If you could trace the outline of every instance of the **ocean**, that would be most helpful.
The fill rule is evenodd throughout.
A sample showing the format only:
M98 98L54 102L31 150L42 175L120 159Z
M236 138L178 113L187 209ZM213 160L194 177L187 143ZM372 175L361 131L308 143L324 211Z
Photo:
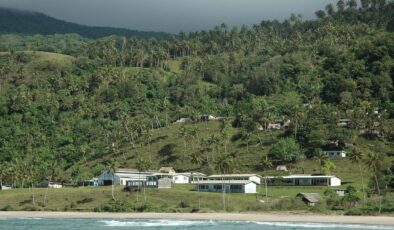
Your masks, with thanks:
M178 220L153 220L117 219L68 219L24 218L0 218L0 229L3 230L58 230L75 229L82 230L133 229L154 230L158 229L163 230L179 230L183 229L192 230L256 230L300 230L304 229L315 230L363 230L380 229L385 230L387 229L394 230L394 226L362 225L325 224L315 223L301 223L279 222L236 221L200 221Z

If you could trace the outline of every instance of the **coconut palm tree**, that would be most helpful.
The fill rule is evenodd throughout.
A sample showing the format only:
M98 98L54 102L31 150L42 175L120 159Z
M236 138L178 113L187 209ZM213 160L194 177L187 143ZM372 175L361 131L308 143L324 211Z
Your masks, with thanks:
M363 153L356 148L353 148L351 152L349 154L349 156L348 156L352 163L354 163L358 165L360 173L362 186L363 197L363 201L365 205L366 197L364 181L363 171L361 163L362 163L363 159Z
M192 163L198 167L201 168L204 163L204 160L203 153L204 152L196 150L198 151L193 151L190 155L191 163Z
M140 173L149 169L151 165L151 163L142 158L139 158L137 162L136 163L136 168L138 169L139 173ZM143 185L144 200L146 203L146 196L144 183Z
M265 178L265 189L266 203L268 200L268 191L267 174L267 170L272 168L273 167L273 163L271 159L268 158L268 155L266 155L266 156L262 158L261 162L260 162L262 167L264 168Z
M116 201L115 194L114 196L115 180L115 175L117 168L117 162L113 160L114 161L112 161L107 165L107 169L108 173L109 173L112 175L111 192L112 198L115 202Z
M183 125L182 125L179 130L179 136L183 138L184 146L184 152L186 155L187 147L187 139L189 136L189 132L187 128Z
M233 156L232 156L228 154L221 154L217 159L215 168L217 172L219 172L222 174L228 174L232 172L233 170L234 165L233 160ZM226 189L224 183L224 178L223 180L222 188L223 194L223 208L225 211L226 207L225 196Z
M4 165L0 164L0 189L3 185L3 180L5 179L6 175L6 167Z
M321 174L323 171L324 161L328 159L328 156L323 152L319 149L316 152L314 157L312 158L315 160L319 163L320 171Z
M377 174L381 167L382 167L383 161L382 157L377 153L373 152L369 152L366 157L365 162L366 167L374 173L374 177L379 197L379 213L381 213L382 199L381 193L377 176Z

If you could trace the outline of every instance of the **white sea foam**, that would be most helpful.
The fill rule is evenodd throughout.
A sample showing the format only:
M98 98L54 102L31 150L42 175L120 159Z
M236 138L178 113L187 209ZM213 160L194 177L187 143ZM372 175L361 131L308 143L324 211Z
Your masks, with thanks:
M35 217L19 217L16 219L25 220L40 220L43 218Z
M213 225L212 221L206 222L208 221L198 221L176 220L159 220L133 221L107 220L103 220L99 222L103 222L106 226L115 227L161 227L182 226L196 226L207 225L205 226Z
M306 223L286 222L252 222L259 225L275 226L282 227L292 227L313 228L333 228L331 229L339 228L360 229L368 229L387 230L394 230L394 227L392 226L369 225L346 224L336 224L316 223Z

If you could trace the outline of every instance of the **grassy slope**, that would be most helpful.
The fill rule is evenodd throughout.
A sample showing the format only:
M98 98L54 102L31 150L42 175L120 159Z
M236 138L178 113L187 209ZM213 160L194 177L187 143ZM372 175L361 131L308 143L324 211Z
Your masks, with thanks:
M146 200L150 208L145 211L168 212L189 212L194 208L199 208L203 211L223 211L223 194L219 193L206 193L194 191L192 185L177 185L171 189L146 189ZM78 188L49 189L47 192L47 202L44 206L44 200L46 189L34 189L36 203L38 208L44 210L51 210L55 211L70 210L94 211L95 208L99 208L103 205L111 202L111 187L99 187L93 188L91 187ZM276 203L277 201L286 197L294 197L300 190L296 188L285 189L273 188L269 188L269 201L265 203L259 201L265 199L264 190L262 187L258 189L264 193L254 194L226 194L226 204L230 204L229 211L237 212L270 210L270 207ZM32 191L29 189L16 189L9 191L0 191L0 209L4 209L8 205L10 209L17 210L29 210L32 206ZM127 202L132 206L138 207L144 203L144 196L143 192L138 193L136 192L130 193L122 191L122 187L118 186L115 190L115 195L118 201ZM303 191L308 192L318 192L322 193L323 190L318 188L304 188ZM187 204L182 207L181 202Z

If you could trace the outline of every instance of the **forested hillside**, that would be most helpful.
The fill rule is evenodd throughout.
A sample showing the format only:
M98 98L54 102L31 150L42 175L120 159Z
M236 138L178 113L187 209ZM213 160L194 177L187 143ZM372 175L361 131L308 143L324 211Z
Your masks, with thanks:
M394 38L393 27L394 2L364 0L359 7L356 1L338 1L337 6L329 5L323 10L316 12L319 20L305 20L300 16L293 15L283 22L265 21L251 27L229 28L224 23L210 30L184 34L164 40L112 36L90 41L73 35L43 36L23 36L5 35L1 37L0 74L0 176L9 182L17 179L6 175L16 171L22 180L37 182L48 177L70 182L94 176L112 162L121 167L153 168L165 165L174 166L181 171L198 169L207 172L259 172L278 164L292 164L298 173L340 173L346 178L345 170L358 168L357 163L340 164L337 170L321 154L322 149L344 149L365 164L371 180L376 179L383 192L393 191L394 109ZM289 126L279 131L266 130L268 124L290 120ZM226 117L225 121L199 122L199 117L204 114ZM193 119L197 124L172 124L182 117ZM306 159L315 159L317 167L306 168L301 163ZM373 181L369 185L372 192L381 192ZM348 121L347 125L338 125L341 119Z
M35 34L46 35L62 34L73 33L78 34L83 37L90 38L99 38L112 35L125 36L132 37L130 36L135 36L139 38L147 38L154 37L158 39L164 39L169 37L169 34L162 32L148 32L125 29L118 28L102 27L86 26L73 23L67 22L50 17L44 14L35 12L4 8L0 8L0 34L10 34L10 33L26 35L37 35Z

